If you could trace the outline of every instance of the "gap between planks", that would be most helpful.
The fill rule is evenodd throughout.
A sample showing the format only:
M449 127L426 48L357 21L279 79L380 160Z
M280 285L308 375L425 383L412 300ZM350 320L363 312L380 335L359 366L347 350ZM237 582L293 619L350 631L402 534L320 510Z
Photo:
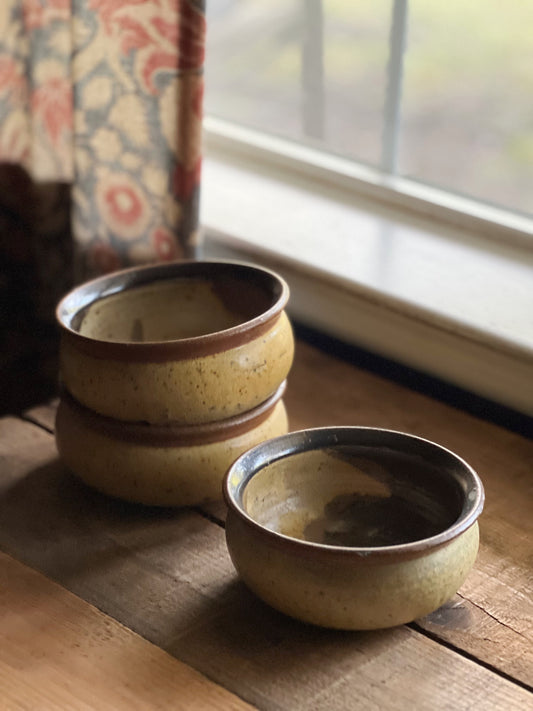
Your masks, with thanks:
M476 659L470 661L408 627L368 634L342 634L305 627L264 607L238 584L226 554L220 527L190 511L157 514L115 502L92 493L67 474L57 460L49 433L16 419L8 424L11 436L0 442L15 488L8 484L0 513L5 541L16 557L30 557L29 564L43 568L76 593L127 626L251 702L266 709L283 708L283 700L288 693L292 709L309 708L309 703L322 700L330 708L349 709L355 693L373 704L378 698L397 709L400 703L414 703L416 708L431 708L436 693L443 703L451 693L491 694L491 707L528 708L530 699L522 689L479 665ZM335 699L323 696L325 687L335 688ZM313 673L309 666L314 660L318 665Z
M531 495L529 464L533 450L527 440L362 370L298 341L295 361L285 399L291 421L291 429L332 424L361 424L399 429L438 441L456 451L477 469L486 483L487 506L481 521L482 545L477 563L462 589L465 599L463 605L450 610L444 625L431 616L418 622L418 632L442 643L522 682L530 680L532 667L531 644L526 644L532 630L524 594L527 583L527 530L532 524L526 514ZM202 516L218 526L223 524L224 514L223 505L201 506ZM42 421L43 411L30 415ZM470 617L465 626L462 616Z
M2 690L2 708L10 710L32 708L62 709L67 708L95 708L115 711L146 708L200 711L217 708L227 711L252 711L253 707L179 660L170 655L40 573L0 552L0 611L2 619L0 630L0 678Z
M302 375L307 371L307 378L300 377L307 387L313 373L328 374L327 364L339 373L334 384L342 382L344 394L349 390L346 374L352 369L354 375L359 376L359 382L370 391L377 388L385 389L392 396L389 400L389 408L393 413L398 406L394 399L401 395L404 402L405 389L375 376L354 369L348 364L326 355L306 344L298 343L299 351L304 353ZM436 614L417 621L416 632L461 654L466 658L476 660L483 665L506 678L514 679L526 689L530 688L523 673L521 678L506 671L500 667L489 658L485 659L473 650L461 646L463 630L454 628L453 615L451 632L444 626L434 624ZM26 415L34 421L36 425L48 432L54 420L55 402L31 409ZM224 502L214 502L194 509L199 515L223 529L226 509ZM473 613L472 618L482 622L479 627L483 627L483 617L492 617L496 625L497 632L507 625L499 620L477 603L468 600L465 604ZM296 370L296 392L289 390L288 406L292 406L292 410L298 412L306 398L302 396L302 382L298 382L298 370ZM412 392L406 391L409 396L420 404L427 410L428 406L433 410L449 410L448 407ZM501 634L495 647L505 647L506 638ZM410 418L417 417L418 413L415 408L408 408ZM298 424L303 427L309 424L309 409L305 407L307 421ZM458 413L471 422L478 422L470 416ZM328 380L323 377L321 392ZM346 408L339 413L346 418ZM335 407L339 408L339 399L335 399ZM487 423L479 422L481 428ZM320 367L314 367L317 361ZM491 642L487 638L486 645ZM378 404L378 409L384 407ZM494 654L500 654L497 649ZM524 655L514 655L519 658Z

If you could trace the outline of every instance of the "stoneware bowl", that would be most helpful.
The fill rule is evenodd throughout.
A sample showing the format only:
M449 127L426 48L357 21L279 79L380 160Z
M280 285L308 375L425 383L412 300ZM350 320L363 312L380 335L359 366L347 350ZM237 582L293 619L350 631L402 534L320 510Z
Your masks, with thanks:
M249 588L272 607L301 620L323 626L344 629L376 629L407 623L438 608L458 590L473 564L478 550L478 517L482 511L484 496L481 480L469 465L449 450L424 439L393 431L359 427L336 427L295 432L263 443L243 455L232 465L225 479L224 492L229 509L226 527L227 545L236 569Z
M164 264L121 271L86 283L71 291L58 305L57 317L62 333L60 360L61 377L65 388L81 403L96 412L116 419L152 423L197 424L225 419L254 408L272 395L286 378L292 363L294 347L292 331L284 309L288 299L288 287L280 277L269 270L243 263L216 261L205 261Z
M221 421L204 425L174 426L127 423L96 414L78 403L67 392L62 395L56 418L56 440L59 453L66 465L87 484L111 496L148 505L167 506L197 505L207 501L221 499L224 474L230 465L240 454L264 440L287 432L287 418L282 396L285 386L284 382L269 399L249 412Z

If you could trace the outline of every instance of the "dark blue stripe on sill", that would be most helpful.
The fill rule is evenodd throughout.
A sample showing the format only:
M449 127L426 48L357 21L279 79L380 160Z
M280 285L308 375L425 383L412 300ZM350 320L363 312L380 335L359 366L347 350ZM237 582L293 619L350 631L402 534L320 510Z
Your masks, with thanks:
M533 439L533 419L527 415L485 398L435 377L354 345L347 343L300 323L292 323L296 336L327 352L356 366L369 371L436 399L524 436Z

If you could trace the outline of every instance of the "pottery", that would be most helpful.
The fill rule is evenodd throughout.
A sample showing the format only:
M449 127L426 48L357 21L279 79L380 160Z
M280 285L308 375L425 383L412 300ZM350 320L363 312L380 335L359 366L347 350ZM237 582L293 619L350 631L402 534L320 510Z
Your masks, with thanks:
M286 283L274 272L244 263L217 261L192 261L157 265L124 270L86 283L74 289L58 305L57 318L61 331L60 372L63 385L78 401L95 412L115 419L160 424L170 423L188 425L223 420L254 408L269 398L287 377L293 360L294 344L291 326L284 310L289 293Z
M240 454L264 440L287 432L287 417L282 397L285 387L284 382L269 399L249 412L223 421L201 425L176 426L127 423L96 414L75 401L68 393L63 393L58 409L55 428L57 448L62 459L71 471L92 487L111 496L133 502L158 506L176 506L197 505L222 498L222 483L224 475L230 465Z
M428 440L394 431L360 427L332 427L291 433L263 443L242 455L230 468L225 479L224 492L229 509L226 525L227 546L235 567L247 586L269 605L297 619L326 627L357 630L384 628L410 622L439 608L458 590L475 561L479 537L477 519L485 502L482 483L471 467L454 453Z

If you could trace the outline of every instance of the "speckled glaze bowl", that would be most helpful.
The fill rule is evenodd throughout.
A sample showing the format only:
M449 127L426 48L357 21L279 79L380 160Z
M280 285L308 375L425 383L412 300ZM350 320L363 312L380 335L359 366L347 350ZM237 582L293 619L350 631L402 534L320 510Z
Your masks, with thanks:
M286 378L293 360L294 344L291 326L284 310L289 294L287 284L276 273L249 264L219 261L162 264L121 271L86 283L71 291L57 306L57 319L61 329L60 372L64 387L82 404L100 414L120 420L162 424L171 422L185 425L212 422L246 412L268 399Z
M333 427L291 433L261 444L244 454L232 465L225 479L224 492L229 508L226 527L227 545L237 571L252 591L273 607L293 617L322 626L345 629L376 629L407 623L440 607L458 590L474 562L478 548L478 519L485 499L481 481L469 465L452 452L432 442L403 433L363 427Z
M66 465L88 485L116 498L156 506L177 506L196 505L221 498L223 477L229 466L240 454L264 440L287 432L287 417L282 397L285 387L284 382L273 395L259 406L244 414L214 423L184 426L153 425L122 422L98 415L76 402L67 392L62 395L56 418L56 441L59 453Z

